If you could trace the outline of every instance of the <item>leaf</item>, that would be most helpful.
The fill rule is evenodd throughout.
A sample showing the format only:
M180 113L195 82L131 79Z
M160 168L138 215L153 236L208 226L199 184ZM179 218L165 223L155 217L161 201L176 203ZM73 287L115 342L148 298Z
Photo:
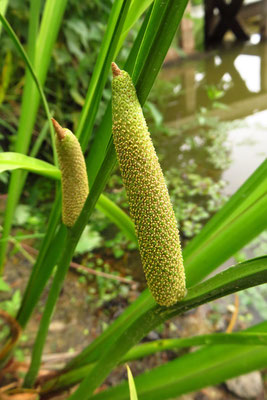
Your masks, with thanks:
M206 347L192 353L187 354L152 370L135 377L135 383L138 393L139 400L164 400L176 398L183 394L221 383L230 378L263 368L267 366L267 346L256 346L222 345ZM115 387L89 398L96 400L128 400L129 396L127 383L123 383ZM249 329L248 332L267 332L267 321Z
M129 389L130 393L130 400L138 400L137 394L134 381L130 368L127 363L126 365L128 378Z
M11 290L9 286L3 279L3 278L0 277L0 293L1 291L4 292L9 292Z
M4 0L0 1L0 13L4 15L5 15L6 11L8 6L9 0ZM2 26L2 25L0 25L0 34L1 36Z
M122 45L129 31L140 17L150 5L153 1L154 0L144 0L141 2L138 0L133 0L132 2L128 13L123 27L123 31L117 48L117 52L118 52Z
M148 101L147 101L145 106L149 111L154 121L156 126L158 127L162 124L163 118L163 116L156 106L152 103Z
M92 228L88 225L87 225L84 230L82 234L76 247L75 252L77 254L82 254L86 252L89 252L101 246L102 242L102 239L100 235L97 231L92 230Z
M6 152L4 153L0 153L0 173L8 170L23 169L45 176L55 179L60 179L60 172L57 167L53 166L53 165L41 160L23 154L11 152Z
M17 206L14 216L14 224L19 226L23 226L27 221L30 216L30 206L28 205L21 204Z
M202 346L209 346L225 344L231 345L233 344L243 346L258 346L267 345L267 333L236 332L234 333L220 333L201 335L175 339L168 339L156 340L151 342L143 343L132 348L123 358L124 361L130 361L142 358L162 351L180 349L185 347Z

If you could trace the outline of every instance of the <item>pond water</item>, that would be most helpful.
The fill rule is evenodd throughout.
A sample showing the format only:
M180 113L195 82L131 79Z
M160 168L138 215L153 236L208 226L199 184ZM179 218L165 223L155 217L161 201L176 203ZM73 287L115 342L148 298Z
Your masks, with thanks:
M167 84L166 94L170 88L168 84L172 83L171 95L164 97L163 91L163 101L158 101L157 105L168 127L178 131L186 125L189 126L185 134L197 135L196 127L192 122L202 113L202 117L215 118L225 131L227 139L220 144L227 150L230 162L223 172L221 176L226 182L224 193L231 196L237 189L267 156L267 42L259 43L257 35L252 35L250 43L232 46L231 48L225 48L199 55L194 59L173 63L162 70L160 78ZM168 161L177 159L177 146L172 145L177 140L174 135L164 142L160 140L162 145L166 144L168 148ZM205 158L199 160L201 169L205 163ZM190 123L193 126L190 132Z

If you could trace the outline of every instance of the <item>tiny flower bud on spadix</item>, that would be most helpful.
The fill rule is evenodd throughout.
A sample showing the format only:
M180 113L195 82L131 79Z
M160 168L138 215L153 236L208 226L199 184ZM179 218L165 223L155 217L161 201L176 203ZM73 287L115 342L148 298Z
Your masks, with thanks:
M185 276L177 224L164 178L136 93L133 83L128 73L119 69L116 64L112 63L113 80L112 87L112 102L113 136L120 168L130 207L130 213L134 223L139 245L142 262L148 286L157 303L164 306L171 306L186 295Z
M56 133L56 148L58 156L61 173L62 191L62 219L64 224L69 227L72 227L75 223L82 209L89 192L88 181L84 157L79 142L74 134L69 130L61 127L55 119L52 120Z

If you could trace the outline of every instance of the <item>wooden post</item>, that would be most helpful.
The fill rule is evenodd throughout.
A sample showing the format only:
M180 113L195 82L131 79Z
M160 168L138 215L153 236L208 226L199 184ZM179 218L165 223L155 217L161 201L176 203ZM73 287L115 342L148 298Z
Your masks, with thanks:
M227 30L232 30L238 40L245 41L249 39L249 36L245 32L237 18L237 15L242 5L244 0L233 0L229 3L223 0L205 0L205 36L206 48L210 45L212 46L221 42ZM218 18L218 22L214 29L211 28L215 18L214 11L216 8L219 13Z
M267 73L266 75L267 67L267 46L265 45L266 46L262 46L261 61L261 92L267 92Z
M185 92L185 102L186 110L189 115L195 112L196 108L196 94L195 73L195 68L193 68L189 66L188 66L184 69L183 74L183 85Z
M261 39L263 40L267 39L267 0L262 0L262 16L260 30L261 35Z
M186 17L182 18L181 25L181 41L180 39L182 49L183 49L186 54L191 54L194 52L195 48L194 38L193 29L193 22L189 17L188 19L186 15L189 14L190 16L191 8L191 4L189 0L185 13L185 16Z

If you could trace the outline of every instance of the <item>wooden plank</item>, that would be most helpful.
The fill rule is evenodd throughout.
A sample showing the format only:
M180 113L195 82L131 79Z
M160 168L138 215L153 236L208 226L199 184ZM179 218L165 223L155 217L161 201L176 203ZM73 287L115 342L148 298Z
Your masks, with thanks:
M228 104L229 108L226 110L216 109L218 110L210 110L207 115L211 117L216 117L220 118L220 120L224 121L237 119L242 118L251 114L253 109L257 109L259 111L265 110L267 102L267 93L253 96L254 99L250 98L238 101ZM195 115L191 115L178 120L170 121L167 125L172 128L177 129L184 125L185 125L191 122L196 118Z

